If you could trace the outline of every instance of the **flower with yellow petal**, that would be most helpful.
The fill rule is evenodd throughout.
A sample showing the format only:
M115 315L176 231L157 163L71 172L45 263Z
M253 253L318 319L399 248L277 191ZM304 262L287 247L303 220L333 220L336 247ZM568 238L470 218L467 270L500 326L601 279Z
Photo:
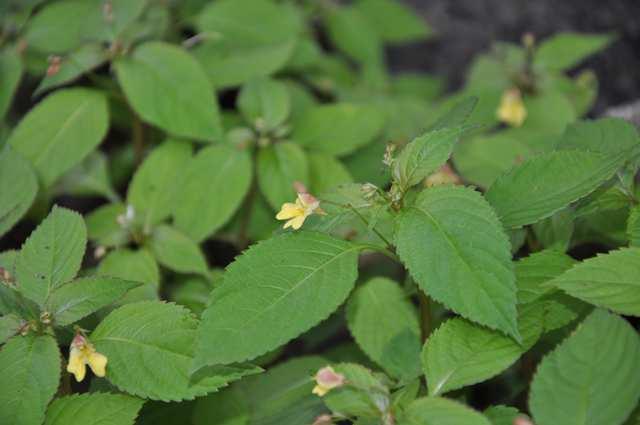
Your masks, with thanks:
M506 90L503 94L500 105L497 111L497 116L499 120L514 127L518 127L522 125L527 115L527 112L521 96L520 90L516 88Z
M69 363L68 361L67 371L75 376L77 382L82 381L86 374L86 365L88 365L96 376L100 377L104 377L106 372L106 367L108 359L105 355L97 352L92 344L81 334L77 334L72 341L70 348Z
M340 387L344 385L346 381L345 377L341 374L336 372L331 366L327 366L318 370L315 376L316 386L313 388L312 393L322 397L331 390Z
M283 227L284 228L292 227L294 230L298 230L303 224L307 217L313 214L325 214L323 210L319 207L319 201L313 196L307 193L299 193L295 203L286 203L282 205L281 209L276 216L276 219L281 220L288 220Z

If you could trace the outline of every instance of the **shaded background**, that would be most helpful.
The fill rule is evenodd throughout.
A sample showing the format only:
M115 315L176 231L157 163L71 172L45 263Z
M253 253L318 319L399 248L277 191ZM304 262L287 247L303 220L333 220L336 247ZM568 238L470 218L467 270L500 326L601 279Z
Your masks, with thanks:
M600 114L607 108L640 99L640 0L634 0L410 0L402 0L418 12L438 34L430 40L389 49L388 59L392 69L402 71L425 71L445 77L450 89L457 89L463 84L466 71L476 54L487 51L493 41L510 41L519 43L523 33L532 32L538 40L561 31L593 32L598 33L609 32L617 35L616 41L604 51L592 56L577 69L594 69L600 84L599 96L593 111L594 116Z

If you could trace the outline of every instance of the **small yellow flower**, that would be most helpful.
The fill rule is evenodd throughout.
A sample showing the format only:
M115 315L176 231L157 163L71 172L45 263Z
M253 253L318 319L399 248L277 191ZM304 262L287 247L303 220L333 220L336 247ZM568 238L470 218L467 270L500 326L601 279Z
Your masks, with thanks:
M72 341L70 348L69 363L68 361L67 371L74 374L77 382L82 381L86 374L86 365L88 364L91 369L96 376L101 377L105 376L107 362L108 360L106 356L96 351L94 347L84 336L77 334Z
M499 120L512 126L517 127L522 125L527 115L527 113L520 91L516 88L506 90L503 94L500 105L497 111L497 116Z
M327 366L318 370L315 376L316 386L313 388L312 393L322 397L331 390L340 387L344 385L346 381L344 375L337 373L331 366Z
M319 201L313 196L307 193L299 193L295 203L286 203L282 205L281 209L276 216L276 219L281 220L288 220L283 227L284 228L292 227L294 230L298 230L303 224L307 217L312 214L325 214L323 210L319 207Z

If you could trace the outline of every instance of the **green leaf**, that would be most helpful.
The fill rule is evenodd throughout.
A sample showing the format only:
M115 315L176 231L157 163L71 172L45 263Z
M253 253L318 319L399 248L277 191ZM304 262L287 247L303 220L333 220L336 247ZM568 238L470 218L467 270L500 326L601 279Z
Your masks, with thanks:
M6 48L0 51L0 120L3 119L11 104L14 96L19 84L22 74L22 65L20 57L15 49L11 48Z
M37 227L24 244L16 259L16 274L19 291L27 298L43 306L53 290L74 278L79 269L84 255L87 236L84 221L80 215L70 210L64 208L54 207L45 220Z
M563 136L557 143L556 149L561 150L583 150L593 152L614 154L623 151L629 151L637 147L640 143L640 137L636 129L631 123L619 118L602 118L597 120L591 120L581 121L568 126Z
M509 406L499 405L491 406L484 411L484 415L489 419L492 425L513 425L516 418L521 417L520 412L516 408Z
M370 23L382 40L389 43L402 43L419 41L428 38L432 33L432 31L423 19L407 6L401 2L396 0L359 0L356 4L356 8Z
M174 135L202 141L221 140L222 132L217 102L212 87L199 63L181 48L162 42L148 42L136 48L131 57L122 58L115 62L116 74L129 102L142 119Z
M460 126L466 122L471 115L478 103L478 98L474 96L471 96L458 101L445 113L437 119L437 121L428 129L431 131L441 130L447 128L451 128Z
M286 233L254 245L226 269L223 284L212 291L210 304L204 313L199 331L198 348L194 369L209 364L226 364L251 359L282 345L328 317L345 299L353 287L357 274L358 246L319 233L309 232ZM217 341L227 341L223 345ZM284 323L282 317L288 318Z
M83 45L68 55L60 59L59 70L52 75L46 74L34 92L35 97L53 88L66 84L75 80L85 73L98 67L106 61L108 53L102 45L98 43L92 43Z
M637 206L632 209L627 222L627 232L630 243L630 245L636 247L640 247L640 206Z
M135 173L128 188L127 197L127 203L133 207L138 220L146 232L169 216L174 207L178 194L182 189L179 184L179 179L192 154L191 144L181 141L169 139L152 151Z
M608 155L578 151L558 151L543 154L524 162L496 180L486 193L486 198L496 210L504 226L508 228L515 228L534 223L552 215L569 204L591 193L612 176L623 164L628 157L628 152L621 152L615 155Z
M205 397L198 398L193 409L192 420L193 425L248 425L250 418L248 403L244 394L240 391L238 386L233 386L222 391L210 394Z
M5 343L8 339L17 334L24 322L17 316L13 314L8 314L0 317L0 345Z
M55 186L55 193L79 196L101 196L113 202L119 201L119 196L115 191L112 186L109 175L107 159L107 155L100 151L93 151L84 160L62 176Z
M551 280L572 267L577 262L570 257L562 252L551 249L538 252L530 255L515 262L515 267L516 283L518 290L518 300L519 304L529 303L535 301L553 290L548 286L543 284Z
M548 283L563 290L572 296L601 307L605 307L621 314L640 316L640 248L623 248L606 254L601 254L581 262Z
M373 278L357 289L351 297L347 306L347 323L350 331L357 343L368 356L392 375L407 381L420 375L420 327L416 309L402 289L397 283L385 278Z
M520 329L524 342L522 346L510 338L498 332L479 326L461 318L449 319L436 330L428 339L422 353L422 360L430 396L435 396L492 378L508 368L538 339L542 331L542 312L531 309L521 316Z
M405 146L393 163L392 170L392 174L394 181L400 185L404 190L419 183L425 178L440 168L449 158L453 150L454 145L458 140L461 134L465 131L464 127L458 127L454 128L446 128L439 130L429 132L415 139Z
M257 78L246 83L241 90L237 102L237 106L247 122L249 123L260 132L266 132L271 131L286 121L290 113L291 107L291 101L287 86L281 82L265 78Z
M535 54L534 61L534 66L544 68L550 71L563 71L574 67L589 56L606 47L613 39L612 35L592 34L584 34L566 32L555 35L543 41L538 48Z
M36 175L32 168L30 163L17 153L10 147L5 147L0 153L0 235L4 234L13 227L28 210L32 204L38 191L38 184Z
M46 407L56 392L59 383L61 358L56 342L53 337L47 335L39 336L30 335L25 337L17 336L10 339L0 351L0 398L0 423L15 425L39 425L43 423Z
M144 400L120 394L97 393L77 394L56 399L48 408L44 425L133 425Z
M423 425L427 424L448 425L491 425L487 418L474 410L462 404L452 400L436 397L424 397L416 400L410 404L398 422L399 425Z
M53 319L56 325L61 326L67 326L98 310L111 304L119 299L131 289L141 285L141 283L106 277L93 277L89 278L81 278L64 285L53 292L47 304L47 310L53 315Z
M91 335L91 340L95 345L97 351L107 356L109 361L105 378L121 390L140 397L166 401L177 401L201 396L225 386L230 382L247 374L256 372L255 368L230 367L199 379L190 381L189 376L189 368L192 362L195 333L198 322L185 308L176 305L152 301L146 301L125 305L115 310L102 321Z
M382 62L383 56L383 50L382 41L375 27L359 10L352 6L342 6L332 8L328 10L325 19L326 29L331 42L342 52L351 58L363 64L378 64Z
M108 247L125 245L129 240L130 236L127 229L122 226L118 221L119 216L125 216L126 212L126 208L124 204L120 203L115 203L111 204L106 204L97 208L85 216L88 235L89 239L95 242L99 245Z
M519 129L526 133L538 132L547 139L540 142L545 143L553 142L556 137L562 135L568 125L577 119L576 112L574 107L566 96L558 92L548 92L534 96L525 96L524 103L527 113L526 119L523 124Z
M381 415L380 400L388 399L389 391L382 379L385 379L380 375L376 375L370 370L358 364L348 363L341 363L333 366L336 372L343 375L348 384L332 390L323 397L324 402L331 411L340 413L348 417L357 417L366 419L381 420Z
M441 186L425 190L418 197L414 205L403 212L398 221L396 240L398 254L422 290L439 302L470 320L500 331L519 339L516 321L516 291L512 266L509 240L495 214L489 205L478 192L468 188L447 186Z
M138 282L142 282L144 285L131 290L115 304L121 305L144 300L154 300L158 299L158 290L160 282L160 272L157 263L149 251L142 249L136 251L122 248L109 253L100 263L97 270L97 275L102 276L107 276L124 280Z
M43 186L47 187L54 183L56 179L84 159L102 140L106 134L109 120L106 98L102 93L84 88L75 88L56 91L34 107L20 122L11 135L7 143L12 146L15 150L32 163L39 176Z
M208 265L203 253L197 243L184 234L169 225L161 225L156 228L151 236L150 243L150 248L159 263L175 271L183 273L196 273L206 275L208 272Z
M353 179L347 169L339 160L332 156L321 152L315 152L307 155L309 167L310 183L310 187L311 193L321 194L342 184L352 183Z
M546 218L533 224L531 227L537 240L543 248L552 248L561 251L565 251L569 249L574 231L574 222L575 216L572 208L565 208Z
M231 218L242 202L251 184L252 172L252 164L250 156L246 150L241 150L225 145L215 145L199 151L195 157L185 164L183 175L177 186L179 190L176 195L172 208L175 226L196 241L201 241L212 235Z
M596 310L581 324L575 332L542 360L533 378L529 399L529 406L536 424L541 425L554 425L560 423L568 425L588 424L593 425L621 425L634 408L640 397L640 380L629 378L640 375L640 340L636 332L624 319L603 310Z
M309 174L307 158L303 150L297 145L292 143L284 142L263 148L259 151L257 159L257 169L258 183L261 191L273 209L279 210L282 204L286 202L294 202L296 195L293 185L296 182L307 183Z
M294 124L291 140L313 150L319 151L337 156L342 156L352 152L358 148L371 143L381 132L385 124L385 115L375 106L346 103L335 103L333 104L316 106L307 109Z

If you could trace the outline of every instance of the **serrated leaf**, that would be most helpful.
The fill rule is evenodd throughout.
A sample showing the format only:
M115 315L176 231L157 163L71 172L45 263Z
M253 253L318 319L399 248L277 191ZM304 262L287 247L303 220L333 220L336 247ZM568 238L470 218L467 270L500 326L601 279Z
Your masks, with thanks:
M160 42L148 42L136 48L132 56L120 59L115 62L116 74L128 100L141 118L157 126L171 134L201 141L210 141L219 140L222 135L218 106L212 87L199 63L184 50L176 46Z
M608 253L584 260L551 281L547 285L557 287L575 297L600 307L605 307L621 314L640 316L640 248L623 248Z
M452 128L460 126L466 122L474 110L478 102L478 98L474 96L471 96L458 101L445 113L437 119L437 121L428 129L431 131L435 131L447 128Z
M564 134L557 144L555 149L562 150L582 150L594 152L614 154L621 151L628 151L637 147L640 143L640 138L636 129L631 123L619 118L602 118L597 120L591 120L581 121L568 126Z
M210 304L203 314L202 323L199 330L198 347L194 369L207 364L225 364L252 359L287 342L326 318L343 302L353 287L357 274L358 246L318 233L300 232L283 234L253 246L226 269L223 284L212 291ZM216 341L227 341L223 345Z
M462 404L452 400L436 397L425 397L414 401L408 407L398 422L399 425L423 425L427 424L448 425L491 425L488 419L478 412Z
M440 168L449 158L453 150L454 145L465 130L462 126L453 128L446 128L426 133L406 145L395 160L392 167L392 174L395 182L399 184L401 188L406 189L419 183L425 178Z
M84 253L87 238L85 225L81 216L73 211L64 208L54 207L52 211L27 239L17 257L15 267L19 291L27 298L43 306L53 290L74 278L80 267Z
M426 39L432 34L432 30L422 18L408 6L401 2L396 0L361 0L356 3L356 8L370 23L383 41L390 43L400 43L413 42Z
M575 201L591 193L612 176L623 164L628 157L628 152L623 152L613 155L607 155L589 152L575 151L557 151L543 154L528 160L497 179L486 193L486 198L496 210L503 224L508 228L514 228L533 223L550 216Z
M489 379L505 370L510 366L531 346L536 342L542 331L542 312L535 309L527 309L521 314L519 323L524 345L520 345L512 339L498 332L475 324L461 318L449 319L436 330L428 339L422 353L422 360L430 396L435 396Z
M543 248L551 249L555 249L563 252L569 249L574 231L574 221L575 217L573 209L569 207L561 210L549 217L533 224L531 228L537 240Z
M257 169L258 183L261 191L264 195L270 206L275 210L279 210L283 203L288 202L294 202L296 195L293 184L296 182L307 183L309 178L308 162L304 151L298 146L292 143L286 142L263 148L259 151L257 159Z
M196 273L206 275L208 271L208 267L206 259L198 244L178 230L168 225L161 225L156 228L151 236L149 247L153 253L158 262L168 268L181 273Z
M12 228L15 223L27 212L34 200L38 191L38 186L37 177L29 162L16 152L10 147L5 147L0 154L0 236Z
M525 304L535 301L553 290L551 287L543 285L572 267L577 262L570 257L562 252L550 249L538 252L521 259L514 263L515 267L516 284L518 289L518 300L519 304Z
M254 369L229 368L225 373L214 373L193 382L189 378L189 370L192 360L195 334L198 322L187 309L176 305L153 301L145 301L125 305L111 312L98 326L91 335L91 341L95 344L96 350L108 357L106 377L109 381L120 389L133 395L163 401L176 401L204 395L220 388L248 373L255 373Z
M172 208L175 226L196 241L201 241L212 235L223 225L228 221L240 205L250 187L252 175L252 163L248 152L223 145L215 145L202 150L191 160L185 165L183 175L178 184L179 190L176 195Z
M237 105L245 120L260 132L271 131L285 122L289 115L291 108L291 101L287 87L284 83L278 81L265 78L259 78L250 81L243 85L238 97Z
M12 48L5 48L0 53L0 119L3 119L11 104L22 75L22 64L19 56L16 50Z
M435 299L454 311L471 320L520 339L516 321L516 290L512 266L509 240L495 214L489 205L478 192L468 188L447 186L441 186L425 190L417 198L414 205L403 212L398 221L396 240L398 254L422 290Z
M127 203L133 206L136 218L147 232L154 226L171 215L178 193L183 190L179 185L179 178L182 174L185 166L191 158L192 148L190 144L182 141L169 139L151 152L135 173L128 188L127 197Z
M328 105L322 105L309 108L299 117L293 125L291 140L311 150L315 150L337 156L343 156L373 141L375 137L381 133L385 124L385 116L376 106L347 103L335 103Z
M44 425L133 425L144 400L120 394L97 393L77 394L56 399L48 408Z
M612 35L592 34L584 34L566 32L555 35L543 41L538 48L534 57L534 65L552 71L561 71L569 69L577 65L587 57L602 49L610 43L613 39Z
M30 161L38 174L43 186L47 187L53 184L56 179L84 159L102 140L107 133L109 118L106 97L98 91L80 88L58 90L48 96L28 112L13 131L7 143L25 158Z
M41 425L44 419L46 406L54 395L58 387L60 376L60 353L53 337L47 335L37 336L30 335L24 337L18 336L11 338L0 351L0 398L0 423L15 425Z
M100 263L97 270L98 276L107 276L130 281L141 282L145 285L131 290L117 302L118 305L145 300L153 300L158 299L158 290L160 283L160 272L157 264L150 252L144 249L137 250L123 249L118 249L109 253Z
M141 285L142 283L107 277L92 277L78 279L62 286L54 291L51 295L47 303L47 310L52 314L55 324L59 326L65 326L71 324L96 311L111 304L119 299L131 289Z
M640 376L640 340L636 332L624 319L603 310L597 310L588 316L573 334L542 360L533 378L529 399L529 406L536 424L543 425L555 425L559 423L570 425L586 424L595 425L620 425L631 412L640 398L640 380L630 378Z
M387 278L373 278L357 289L351 297L347 306L347 323L350 331L357 343L368 356L391 374L406 381L416 377L420 374L420 327L416 310L400 286Z

